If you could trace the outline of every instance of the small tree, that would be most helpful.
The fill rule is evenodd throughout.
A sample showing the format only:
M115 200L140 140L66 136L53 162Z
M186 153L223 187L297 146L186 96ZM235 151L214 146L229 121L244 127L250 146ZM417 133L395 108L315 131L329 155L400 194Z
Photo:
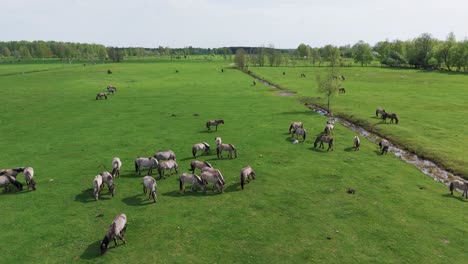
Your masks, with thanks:
M234 61L237 66L240 70L243 70L245 66L246 58L246 53L244 49L240 48L241 49L237 49L236 52L234 59Z
M330 111L330 98L337 93L338 90L340 86L340 81L338 77L337 79L338 71L335 67L330 67L328 71L324 74L323 75L317 74L316 81L317 79L317 87L318 91L320 94L324 94L327 98L327 109L328 113L332 113Z

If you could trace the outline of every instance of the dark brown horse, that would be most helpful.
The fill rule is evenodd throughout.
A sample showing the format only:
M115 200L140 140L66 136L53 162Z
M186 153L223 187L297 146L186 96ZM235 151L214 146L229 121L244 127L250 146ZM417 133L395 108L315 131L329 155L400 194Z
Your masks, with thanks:
M209 132L211 130L210 126L215 126L216 128L216 132L217 130L217 128L219 124L224 124L224 120L223 119L220 119L216 120L210 120L206 122L206 126Z
M386 119L389 118L390 118L390 123L394 123L395 120L395 124L398 124L399 120L396 114L394 113L388 113L386 112L382 114L382 118L384 123L386 123Z

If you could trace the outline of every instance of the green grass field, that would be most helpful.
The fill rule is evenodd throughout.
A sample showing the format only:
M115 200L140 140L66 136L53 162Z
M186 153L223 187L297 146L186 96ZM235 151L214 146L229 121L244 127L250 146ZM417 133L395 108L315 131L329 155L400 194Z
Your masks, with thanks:
M339 125L334 130L335 145L333 152L313 149L312 143L316 135L323 130L326 119L307 109L293 97L280 97L271 88L261 85L251 86L252 78L232 68L220 73L226 62L176 61L161 63L127 63L68 68L62 70L0 77L0 95L2 99L0 119L1 168L32 166L36 171L37 191L0 193L2 263L68 263L77 262L100 263L419 263L439 263L466 259L466 240L468 233L466 208L467 203L458 192L453 198L446 188L392 155L380 156L376 145L363 139L360 152L351 150L354 133ZM155 205L142 194L142 176L135 175L133 161L138 156L152 156L157 150L175 150L181 173L188 170L191 159L191 146L204 140L213 146L216 135L238 147L238 159L217 159L215 153L199 158L208 161L222 171L227 183L224 193L179 193L177 174L158 182L158 201ZM123 160L121 178L116 179L116 196L111 198L107 190L103 191L101 200L96 202L92 196L92 183L95 175L109 169L114 155ZM111 249L103 256L99 256L99 244L112 220L122 212L128 216L127 245ZM304 143L292 144L287 131L290 121L303 120L309 136ZM247 184L243 192L240 188L238 171L248 163L257 171L257 179ZM95 95L110 84L118 87L117 94L106 100L95 101ZM206 132L205 121L219 118L226 120L217 132ZM310 96L295 79L284 85L298 90L300 96ZM347 97L351 97L359 82L350 77ZM408 120L402 111L401 124L384 128L404 129ZM370 120L373 112L364 105L356 113L366 113ZM347 187L356 188L356 195L346 194ZM113 70L112 76L106 73L107 69Z

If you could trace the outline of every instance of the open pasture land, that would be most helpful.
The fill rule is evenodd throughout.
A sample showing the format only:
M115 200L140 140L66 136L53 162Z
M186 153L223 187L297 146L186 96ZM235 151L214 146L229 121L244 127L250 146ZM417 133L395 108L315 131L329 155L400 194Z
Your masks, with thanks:
M428 72L413 70L372 68L368 67L340 68L340 75L345 75L346 79L341 85L346 89L346 94L337 94L331 101L331 109L334 114L345 117L398 143L400 146L432 160L457 174L468 178L468 163L465 152L468 147L468 122L466 117L468 113L468 74ZM313 97L312 102L326 107L326 98L317 92L316 75L327 71L328 67L312 67L278 68L264 67L249 69L256 74L289 90L296 91L299 97ZM376 118L375 113L376 108L382 108L391 113L396 113L400 121L398 125L392 124L384 124L380 118ZM307 78L300 78L300 73L305 73ZM286 75L281 74L286 71Z
M67 263L78 262L101 263L428 263L466 260L466 241L468 234L466 207L468 203L458 192L452 198L445 186L434 181L392 155L380 156L376 145L362 139L361 151L351 150L354 133L337 124L333 133L335 141L334 152L314 149L312 143L325 126L326 118L304 108L294 97L280 97L270 88L260 84L253 86L250 77L236 70L226 69L221 73L224 62L186 61L169 63L125 63L71 68L57 71L0 77L0 120L1 168L33 166L36 174L37 191L0 193L1 222L0 243L3 263ZM225 193L190 193L180 194L177 174L158 181L158 200L156 204L143 195L142 177L135 174L133 161L138 156L148 157L160 150L173 149L177 155L180 173L187 171L192 157L191 148L194 143L206 141L213 147L216 135L238 147L238 159L217 159L215 152L198 159L208 161L221 170L226 180ZM126 245L110 249L104 256L99 256L99 244L115 216L124 212L128 218ZM113 156L119 156L123 163L120 178L116 179L115 196L111 198L106 187L97 203L92 196L93 176L110 169ZM292 144L287 130L291 121L303 121L308 134L304 143ZM248 164L252 166L258 176L241 191L238 172ZM110 84L117 87L117 93L106 100L95 100L95 95ZM205 121L220 118L226 121L216 132L206 132ZM355 195L345 192L350 186L356 190ZM394 127L403 128L407 118L402 116L402 124ZM107 69L113 70L112 76L106 73ZM350 82L350 96L354 93Z

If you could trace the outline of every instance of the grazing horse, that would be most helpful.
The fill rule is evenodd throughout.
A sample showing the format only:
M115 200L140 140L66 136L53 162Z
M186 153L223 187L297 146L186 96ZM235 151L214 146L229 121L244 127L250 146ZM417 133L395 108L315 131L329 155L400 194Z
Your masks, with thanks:
M298 140L300 135L302 138L304 142L306 138L306 130L300 127L297 128L296 127L292 133L292 135L293 139L295 134L296 135L296 139Z
M314 143L314 148L316 148L318 143L320 142L319 148L324 148L323 143L328 143L328 147L327 151L329 150L333 151L333 138L329 136L322 135L317 137Z
M212 189L214 192L214 187L217 186L218 192L223 192L224 187L224 183L223 182L219 176L208 171L205 171L201 173L201 177L205 182L209 183L213 183L213 189ZM206 185L203 185L202 188L203 192L206 192Z
M220 119L216 120L210 120L206 122L206 126L209 132L211 130L210 126L215 126L216 128L216 132L217 130L217 128L219 124L224 124L224 120L223 119Z
M107 99L107 95L104 93L98 93L96 96L96 100L104 98Z
M252 169L250 165L245 166L247 167L242 168L240 173L240 177L241 187L243 191L244 189L244 187L245 181L250 182L250 178L254 179L256 178L256 174L254 170Z
M453 191L454 189L458 189L463 191L462 196L463 197L468 198L468 181L467 181L454 180L449 183L449 189L451 193L451 195L453 195Z
M158 166L159 163L157 159L153 157L146 158L140 157L139 157L135 159L135 172L139 174L137 175L141 175L141 167L149 168L148 169L148 175L151 175L152 169Z
M176 160L176 156L174 152L171 150L167 150L169 151L161 151L155 154L154 156L158 161L165 160Z
M17 176L17 175L24 172L25 167L17 167L19 168L4 169L0 170L0 175L8 175L14 177L15 180Z
M399 120L396 114L394 113L388 113L386 112L382 114L382 118L384 123L386 123L386 119L389 118L390 118L390 123L394 123L394 119L395 120L395 124L398 124Z
M114 192L115 188L114 183L114 179L113 175L108 172L109 171L105 171L101 173L103 183L105 183L107 185L112 197L114 196Z
M93 184L94 189L93 194L94 196L96 201L98 201L100 192L101 192L103 183L103 180L101 175L96 175L94 179Z
M222 142L222 141L221 137L217 137L216 136L215 141L216 146L220 145Z
M218 159L221 158L222 158L222 152L223 150L228 151L228 157L231 158L232 158L232 152L234 152L235 156L236 159L237 157L237 151L234 145L230 144L224 144L224 143L217 146L217 155Z
M206 167L213 168L213 166L209 163L205 161L206 162L195 160L191 162L190 166L191 166L190 170L194 173L196 168L197 168L201 170Z
M114 219L102 241L100 245L101 255L103 255L107 250L111 239L113 239L115 244L115 247L117 247L117 236L125 245L126 243L126 239L125 241L124 236L126 231L127 223L127 216L124 214L120 214Z
M341 87L337 90L339 90L339 93L346 93L346 91L344 87Z
M31 167L25 167L23 173L24 173L24 177L25 181L28 186L28 191L29 189L36 190L36 184L34 178L33 180L34 174L34 169Z
M384 109L378 108L377 108L375 112L376 117L378 118L379 113L382 117L384 117L382 116L386 113Z
M210 147L208 143L204 142L200 143L198 143L193 145L192 150L193 157L196 158L196 155L197 151L201 150L205 153L206 153L210 151Z
M120 158L116 157L114 157L112 161L112 169L113 167L112 173L111 173L113 177L120 177L120 169L122 165Z
M292 137L293 135L293 133L296 128L303 128L303 123L299 121L296 121L291 123L289 128L289 132L291 135Z
M355 150L359 150L360 148L360 138L357 136L355 136L353 140L353 149Z
M197 186L205 186L205 183L198 175L194 174L182 173L179 177L180 188L180 192L185 192L185 183L191 183L191 190L192 192L197 191Z
M148 188L149 190L149 199L152 198L153 198L154 203L156 203L157 197L157 185L156 181L153 177L149 176L144 176L143 179L143 191L145 195L146 195Z
M20 192L23 188L23 185L12 176L11 176L7 174L1 174L0 177L0 188L1 186L5 187L5 192L11 191L10 184L15 185L15 186Z
M382 139L379 143L379 146L381 150L381 155L386 154L387 154L387 153L389 149L389 145L390 145L388 141L386 139Z
M174 168L176 173L178 173L178 165L175 160L165 160L167 161L162 161L158 166L158 172L160 176L160 179L164 178L165 180L165 170L169 170L169 174L171 174L171 170Z
M206 167L201 170L202 174L204 172L208 172L219 177L223 185L225 185L225 181L223 176L220 170L218 169L211 168L207 167Z
M111 93L114 94L116 92L117 88L113 86L107 86L107 90L110 95Z

